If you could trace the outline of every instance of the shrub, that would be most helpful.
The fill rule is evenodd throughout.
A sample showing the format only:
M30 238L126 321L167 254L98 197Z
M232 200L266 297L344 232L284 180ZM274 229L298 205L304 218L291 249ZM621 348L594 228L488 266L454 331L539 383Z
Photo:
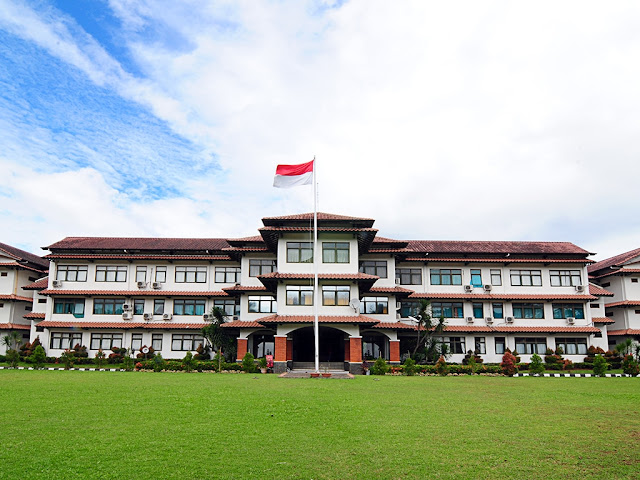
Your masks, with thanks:
M166 367L166 363L164 359L162 357L159 353L155 355L154 356L152 360L154 373L155 372L160 372Z
M144 359L153 358L155 351L152 347L148 347L145 345L139 350L142 350L145 348L149 348L149 352L146 354L142 353L142 351L139 352L136 356L137 359Z
M6 360L9 364L11 367L15 368L17 365L20 359L20 354L17 350L13 349L9 349L6 353Z
M636 376L640 374L640 367L631 354L629 354L624 357L622 364L622 368L624 373L629 375Z
M604 376L604 375L608 368L608 364L606 360L602 355L599 354L595 356L593 363L593 370L595 375L600 376Z
M503 374L510 376L514 375L517 371L516 364L516 359L511 352L507 350L503 356L500 366L501 366Z
M182 362L187 373L190 373L193 369L195 365L195 361L191 352L187 352Z
M87 347L79 344L76 344L73 349L75 357L78 358L88 358L88 356Z
M260 357L258 361L260 369L266 369L267 367L267 361L266 357Z
M408 376L412 376L415 374L416 368L415 360L411 358L407 358L404 363L403 368L403 374Z
M32 354L29 358L31 363L33 363L38 369L43 367L46 360L46 355L44 349L41 345L37 345L34 350Z
M533 354L531 358L531 362L529 366L529 372L535 374L541 374L543 373L545 369L541 358L538 354Z
M242 370L246 372L247 373L256 373L255 359L253 355L249 352L247 352L244 356L242 362Z
M0 355L0 362L6 362L7 360L6 361L6 356L4 355Z
M196 355L194 355L194 359L200 361L205 361L210 360L210 353L209 355L210 350L208 344L205 348L201 342L197 347L196 351Z
M96 365L99 369L103 368L105 363L105 356L106 356L103 350L99 349L96 354L94 358L94 361Z
M60 358L61 360L64 364L66 370L68 370L73 367L73 365L75 358L74 351L67 349L65 349Z
M132 357L130 356L128 352L127 353L123 358L123 366L124 370L128 371L132 371L134 368L134 361Z
M376 359L376 360L371 368L371 373L374 375L385 375L389 370L389 366L386 362L384 358L380 357Z
M436 363L435 368L438 374L442 376L446 376L449 372L449 367L446 363L444 356L443 357L442 354Z

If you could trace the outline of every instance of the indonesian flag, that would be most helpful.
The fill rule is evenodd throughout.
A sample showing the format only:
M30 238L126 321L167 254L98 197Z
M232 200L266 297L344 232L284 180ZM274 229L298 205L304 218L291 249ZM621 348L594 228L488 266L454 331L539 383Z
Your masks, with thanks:
M277 165L273 186L279 188L288 188L303 185L309 185L313 183L313 166L314 162L313 160L309 162L297 165Z

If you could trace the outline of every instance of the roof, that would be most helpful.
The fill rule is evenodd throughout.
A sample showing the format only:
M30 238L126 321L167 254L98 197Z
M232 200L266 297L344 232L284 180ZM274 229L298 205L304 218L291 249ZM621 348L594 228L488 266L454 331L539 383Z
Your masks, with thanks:
M621 267L623 268L608 269L610 270L604 269L599 271L597 275L593 274L590 274L590 278L598 279L610 276L617 275L622 275L640 273L640 269L636 268L627 268Z
M591 295L600 296L614 296L614 293L607 290L599 286L590 283L589 286L589 292Z
M493 330L500 333L572 333L601 333L600 329L595 327L581 326L569 326L563 327L557 326L534 326L536 327L523 326L519 327L515 326L511 327L503 326L493 327Z
M1 323L0 326L0 330L30 330L30 325L19 324L13 323Z
M546 242L524 241L448 241L426 240L409 240L408 248L416 252L433 253L454 253L477 254L526 254L549 255L567 254L589 256L591 253L569 242Z
M222 291L176 291L154 290L70 290L48 289L40 292L41 295L80 296L111 296L134 297L152 296L169 297L226 297L229 295Z
M33 302L33 298L20 296L12 294L8 295L0 295L0 300L18 301L31 303Z
M221 325L221 327L228 328L264 328L264 326L258 322L254 321L248 321L237 320L225 323Z
M32 283L22 287L23 290L39 290L46 289L48 286L48 277L44 277Z
M617 255L595 263L588 267L588 273L594 273L607 268L612 267L620 267L624 264L636 257L640 256L640 248L639 248L623 253Z
M230 246L224 238L152 238L130 237L67 237L62 240L43 248L54 250L134 250L157 251L194 251L221 250Z
M445 257L435 257L428 256L424 257L408 257L402 261L425 262L449 262L454 263L458 262L471 263L545 263L589 263L593 261L585 258L573 258L569 259L565 258L518 258L514 257L488 258Z
M618 330L608 331L607 334L609 336L617 336L636 335L640 335L640 329L625 329L623 330Z
M44 319L46 315L45 313L39 313L31 312L22 316L24 317L22 318L29 319Z
M66 322L49 320L38 323L35 327L44 328L64 328L87 329L93 328L102 329L183 329L200 330L208 324L206 323L173 323L169 321L160 323L160 322L120 322Z
M307 213L270 217L264 217L262 220L264 225L271 225L275 223L280 223L284 221L313 221L314 217L314 213L312 212ZM318 221L358 222L375 222L375 220L370 218L348 216L321 212L317 212L317 217Z
M632 301L634 300L628 300L626 301L615 302L611 303L605 304L605 308L622 307L636 307L640 306L640 300Z
M612 319L605 317L595 317L591 319L594 324L612 324L616 322Z
M19 269L24 269L36 272L41 274L47 272L48 270L39 266L35 267L31 266L34 264L26 265L28 264L15 261L17 262L1 262L0 267L15 267Z
M232 259L229 255L133 255L121 254L117 255L111 254L49 254L44 257L48 259L83 259L92 260L96 259L113 260L173 260L183 260L228 261Z
M379 323L379 320L360 315L346 316L332 316L320 315L318 318L319 323L342 323L365 324L375 324ZM257 322L262 323L314 323L314 315L272 315L258 319Z
M375 281L380 278L377 276L359 272L357 273L339 273L332 274L323 273L317 275L320 280L371 280ZM258 276L259 279L314 279L314 273L294 273L272 272L270 273Z
M0 252L3 252L16 259L17 260L31 263L40 267L46 270L49 266L49 262L40 257L36 255L17 248L0 242Z
M416 292L412 290L397 286L393 287L373 287L369 289L369 293L389 294L404 295L409 295Z
M573 301L580 302L596 300L597 297L589 295L568 294L566 295L539 294L492 294L446 293L438 293L431 292L427 293L413 293L408 298L439 299L458 299L471 301L476 300L544 300Z

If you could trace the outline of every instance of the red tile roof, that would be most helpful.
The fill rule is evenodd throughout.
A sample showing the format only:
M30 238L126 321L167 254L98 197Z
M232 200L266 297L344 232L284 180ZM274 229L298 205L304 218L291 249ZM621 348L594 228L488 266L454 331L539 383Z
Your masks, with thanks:
M609 336L619 336L636 335L640 335L640 329L623 329L625 330L620 330L608 331L607 334Z
M16 301L32 303L33 302L33 298L20 296L12 294L8 295L0 295L0 300Z
M196 250L201 251L214 250L218 251L229 246L226 240L221 238L146 238L132 237L128 238L122 237L67 237L62 240L44 248L51 250L126 250L165 251L189 251Z
M542 327L538 326L534 327L528 327L526 326L518 327L496 326L498 327L493 327L494 331L501 333L599 333L601 330L595 327L580 326L566 327L552 326Z
M252 292L267 292L268 290L263 286L249 286L235 285L232 287L223 288L223 292L224 291L229 294L237 293Z
M206 323L173 323L169 321L165 322L153 322L149 323L135 322L65 322L48 320L39 323L35 326L46 328L66 328L89 329L93 328L102 329L177 329L181 330L185 329L196 330L200 330L208 324Z
M222 327L227 328L263 328L265 326L255 321L249 321L235 320L237 321L228 322L221 325Z
M640 269L624 268L609 270L601 270L599 275L590 275L590 278L594 278L597 279L602 278L613 275L621 275L633 273L640 273Z
M575 301L579 302L596 300L597 297L589 295L570 294L566 295L538 294L479 294L457 293L419 293L412 293L409 298L442 299L481 300L552 300Z
M259 229L260 232L313 232L313 226L267 226ZM374 233L378 231L378 229L358 227L342 227L340 226L330 227L324 226L326 227L318 227L318 232L345 232L349 233L354 232L370 232Z
M607 268L612 267L619 267L623 265L629 261L635 258L640 256L640 248L638 248L633 250L599 261L588 267L588 273L594 273Z
M595 317L591 319L594 324L612 324L616 322L612 319L605 317Z
M39 313L31 312L22 316L24 317L22 318L29 319L44 319L45 317L45 313Z
M0 267L14 267L19 269L23 269L36 272L39 273L45 273L48 271L47 268L35 268L22 263L16 262L2 262L1 264L0 262Z
M406 294L408 295L414 293L416 291L396 286L394 287L373 287L369 289L369 293L377 293L398 294Z
M589 286L589 292L591 295L600 296L614 296L614 293L607 290L599 286L590 283Z
M231 260L231 257L227 255L119 255L97 254L50 254L43 257L49 259L86 259L90 260L94 259L115 260L122 260L126 261L131 260L189 260L212 261L227 261Z
M31 263L36 266L46 270L49 266L49 262L36 255L17 248L4 243L0 243L0 251L17 260Z
M229 295L222 291L176 291L154 290L83 290L70 290L48 289L40 292L41 295L81 296L122 296L131 297L154 296L179 297L225 297Z
M3 323L1 324L0 325L0 330L30 330L30 325L26 325L13 323Z
M321 212L317 212L317 219L324 221L344 221L348 222L355 221L368 221L373 222L376 220L369 218L355 217L333 214ZM313 211L308 213L296 214L283 216L269 217L265 217L262 219L264 224L266 225L265 221L283 221L292 220L313 221L314 217Z
M444 329L444 333L457 332L467 332L471 333L476 332L490 332L492 331L491 327L487 326L473 325L447 325Z
M416 252L435 253L497 254L536 254L540 255L549 254L557 255L562 254L589 255L589 252L569 242L543 242L521 241L445 241L423 240L409 240L409 248Z
M328 316L322 315L318 317L320 323L342 323L365 324L375 324L379 323L379 320L360 315L346 316ZM314 323L314 315L272 315L256 320L261 323Z
M415 325L399 322L380 322L370 328L389 329L395 329L412 330L416 329Z
M343 273L329 274L323 273L318 275L318 278L322 280L379 280L378 276L361 273ZM291 273L273 272L271 273L258 276L259 279L314 279L314 273Z
M605 308L622 307L635 307L640 306L640 301L627 300L627 301L614 302L612 303L605 304Z
M22 287L23 290L39 290L46 289L48 286L48 277L43 277L45 278L40 279L35 282Z
M435 257L428 256L424 257L408 257L402 261L429 262L453 262L476 263L548 263L590 263L593 261L585 258L564 259L534 258L517 258L513 257L491 258L476 258L454 257Z

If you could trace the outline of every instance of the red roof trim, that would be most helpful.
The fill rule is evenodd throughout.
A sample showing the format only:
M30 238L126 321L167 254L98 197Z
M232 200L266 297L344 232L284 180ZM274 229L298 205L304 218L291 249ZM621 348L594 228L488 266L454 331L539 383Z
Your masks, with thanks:
M595 317L591 319L594 324L611 324L615 323L615 320L605 317Z
M46 273L49 271L45 268L41 269L34 268L29 266L27 266L18 262L0 262L0 267L14 267L19 269L23 269L36 272L39 273Z
M235 320L237 321L228 322L221 325L222 327L227 328L265 328L265 326L255 321L249 321Z
M178 329L200 330L208 324L206 323L173 323L169 321L161 323L157 322L148 323L134 322L63 322L48 320L39 323L35 326L45 328L68 328L89 329L93 328L102 329Z
M564 259L532 258L516 258L512 257L492 258L475 258L453 257L446 258L442 257L408 257L402 261L417 262L452 262L477 263L550 263L590 263L594 260L584 259Z
M351 274L353 273L329 274L323 274L318 274L318 278L322 280L377 280L381 277L362 273ZM291 273L273 272L268 274L260 275L256 278L265 280L274 279L313 279L315 274L309 273Z
M23 290L39 290L46 289L48 286L48 277L43 277L45 278L40 279L35 282L22 287Z
M608 331L607 334L609 336L617 336L636 335L640 335L640 329L625 329L623 330L618 330Z
M259 318L257 321L261 323L314 323L314 315L272 315L267 317ZM372 318L360 315L348 316L328 316L322 315L318 317L320 323L349 323L372 324L376 324L380 321Z
M33 298L26 297L10 294L12 295L0 295L0 300L16 301L32 303L33 302Z
M591 295L600 296L614 296L614 293L607 290L599 286L593 284L589 284L589 292Z
M30 325L19 324L13 323L2 323L4 324L0 324L0 330L29 330L31 329Z
M436 299L444 299L479 300L551 300L574 301L589 301L596 300L597 297L589 295L561 295L539 294L477 294L455 293L419 293L417 292L410 295L409 298Z
M29 319L44 319L46 314L44 313L39 313L31 312L22 316L24 317L22 318Z
M146 296L187 297L226 297L230 295L223 291L207 291L203 292L193 291L176 291L154 290L134 290L130 291L108 290L68 290L48 289L40 292L41 295L80 296L113 296L136 297Z
M126 261L131 260L170 260L219 261L231 261L231 257L227 255L119 255L97 254L50 254L43 257L49 259L93 259L116 260L122 260Z
M605 308L624 307L628 306L633 307L640 306L640 301L636 301L626 300L628 301L623 301L605 304Z

